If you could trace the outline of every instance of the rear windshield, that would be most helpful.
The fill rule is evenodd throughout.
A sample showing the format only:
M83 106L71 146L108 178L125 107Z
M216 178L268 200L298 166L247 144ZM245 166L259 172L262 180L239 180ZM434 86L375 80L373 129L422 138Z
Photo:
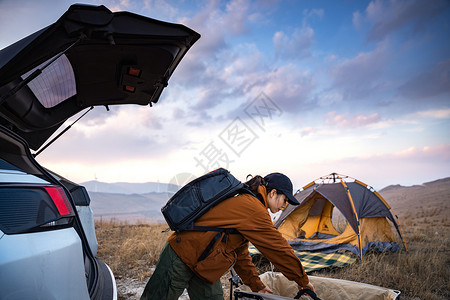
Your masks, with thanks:
M71 65L67 57L63 54L42 71L42 73L30 82L28 84L29 87L43 106L47 108L53 107L76 94L76 87L74 73ZM26 73L21 76L24 79L37 69L46 65L52 58Z

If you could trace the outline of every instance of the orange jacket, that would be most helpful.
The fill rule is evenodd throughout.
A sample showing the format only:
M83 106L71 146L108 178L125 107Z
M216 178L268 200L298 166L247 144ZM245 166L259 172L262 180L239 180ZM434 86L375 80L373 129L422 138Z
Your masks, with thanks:
M294 281L300 286L306 286L309 280L300 261L296 256L292 248L275 227L267 210L268 206L266 188L261 185L257 190L263 197L265 203L264 205L256 198L248 194L242 194L228 199L216 205L196 221L194 225L237 229L240 234L230 234L224 243L221 239L215 244L210 253L205 259L199 262L197 261L200 256L217 232L211 231L185 231L178 233L173 233L168 240L170 245L184 263L194 271L198 276L211 283L217 281L234 263L234 268L243 281L247 285L254 291L259 291L265 287L259 278L256 268L252 263L248 248L250 242L290 280Z

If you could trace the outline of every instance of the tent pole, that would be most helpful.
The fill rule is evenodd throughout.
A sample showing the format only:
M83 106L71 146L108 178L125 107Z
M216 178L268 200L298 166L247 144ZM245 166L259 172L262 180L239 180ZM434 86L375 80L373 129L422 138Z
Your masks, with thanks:
M361 239L360 233L361 231L359 217L357 213L350 191L343 179L338 176L338 177L340 180L342 185L343 185L347 192L348 197L352 206L352 208L356 218L358 229L357 235L358 237L358 242L359 246L361 263L363 262L362 248L361 245L362 244Z
M401 224L400 223L399 219L397 215L393 210L391 207L391 209L393 214L397 220L397 223L398 227L397 231L400 235L400 237L402 241L406 251L408 251L406 243L406 238L405 240L404 235Z
M363 257L361 243L361 237L359 232L358 234L358 242L359 246L360 254L361 263L363 263ZM360 226L358 221L358 229L360 232Z

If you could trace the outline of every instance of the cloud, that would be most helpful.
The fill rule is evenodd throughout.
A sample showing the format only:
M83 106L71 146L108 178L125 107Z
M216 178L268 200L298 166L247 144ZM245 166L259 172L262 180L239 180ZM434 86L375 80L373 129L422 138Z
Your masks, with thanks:
M218 55L219 61L204 65L203 71L198 78L193 78L192 81L201 81L196 88L196 97L188 104L193 113L189 116L197 115L201 111L207 110L213 114L217 115L217 108L221 106L222 116L233 118L242 111L245 106L262 92L266 94L276 102L282 110L294 113L300 110L309 109L312 92L316 86L314 74L292 63L282 65L274 69L270 69L266 58L254 44L240 44L231 49L224 50ZM224 107L222 103L228 103ZM203 61L208 61L207 57ZM196 122L192 124L202 124Z
M303 12L304 19L304 23L305 23L310 19L317 17L321 19L322 18L324 14L324 10L322 9L305 9Z
M234 117L241 110L247 99L252 99L262 92L269 94L285 108L290 107L293 111L304 108L315 85L313 76L308 70L302 70L293 64L286 64L274 69L269 69L267 58L256 45L249 43L230 44L234 37L249 33L249 23L253 21L247 16L252 8L252 14L258 12L259 7L253 7L250 1L237 0L224 4L218 1L211 1L191 17L181 18L180 22L198 31L202 36L183 59L170 81L171 90L162 100L180 98L180 94L176 95L172 85L189 90L187 97L183 96L183 101L177 101L186 108L184 114L177 114L180 118L189 117L188 126L202 126L214 117L218 117L217 107L223 112L219 118ZM298 49L299 45L308 51L313 34L313 30L305 25L302 29L297 29L289 39L292 46L283 51L283 55L297 55L293 49ZM323 10L310 9L303 12L305 22L313 18L322 17ZM268 7L273 7L274 3L269 3ZM220 106L226 102L227 106Z
M310 99L310 95L315 86L314 76L309 70L305 70L295 64L290 63L282 65L278 68L270 69L267 64L264 55L257 50L254 46L249 46L246 51L238 47L238 54L230 57L225 63L227 66L222 75L223 80L227 82L229 87L233 87L237 96L252 99L262 92L266 93L270 97L283 109L289 107L294 112Z
M154 108L134 106L125 106L115 109L111 109L111 114L99 112L97 116L93 116L89 119L83 119L74 126L39 156L45 157L47 162L82 161L86 164L93 164L114 163L118 158L125 159L147 159L150 155L152 159L167 155L173 151L177 151L185 146L188 135L180 136L175 128L182 128L181 122L168 122L169 116L164 113L168 108L159 107L156 112Z
M160 19L162 15L166 18L172 19L176 17L179 13L179 11L176 5L170 5L169 2L165 1L157 0L145 0L143 4L144 6L144 10L150 13L158 12L157 13ZM121 2L129 2L129 0L121 0Z
M450 8L450 2L445 0L425 1L417 0L413 1L409 0L397 0L393 1L375 0L369 3L365 11L365 20L372 24L367 37L368 41L377 41L382 40L389 35L404 28L410 28L412 33L422 32L439 15ZM353 15L353 23L357 26L361 24L362 15L359 12Z
M279 31L274 34L273 41L274 46L277 56L286 59L302 59L311 56L310 48L314 40L314 30L310 27L305 27L301 28L297 28L293 33L291 37L287 36L283 31Z
M343 97L342 93L336 90L330 90L322 92L315 96L315 100L318 105L324 107L328 107L335 104L340 103L343 101Z
M302 24L301 28L295 28L291 36L282 31L278 31L274 34L273 39L274 48L277 56L282 59L302 59L312 56L311 47L315 40L315 33L313 29L308 25L308 20L317 17L322 18L324 11L321 9L313 9L309 10L305 9L303 12L303 17Z
M425 156L432 159L436 157L440 157L446 160L446 161L450 161L450 145L442 144L441 145L433 146L427 146L423 147L422 152Z
M301 137L305 137L306 136L311 135L318 131L318 128L307 126L309 127L302 128L300 134Z
M354 11L356 12L353 12L352 20L353 24L356 29L360 29L362 25L363 21L363 17L361 13L358 11Z
M407 99L418 100L426 99L450 93L450 59L445 61L441 61L436 64L430 69L422 72L409 80L399 87L399 94ZM448 96L442 99L442 103L448 103Z
M423 163L434 161L436 160L441 161L446 164L450 163L450 145L446 144L441 144L437 145L433 145L421 147L412 146L409 148L390 154L386 154L378 156L385 158L389 160L406 160L415 161Z
M365 52L361 52L356 56L352 58L339 61L336 62L332 61L328 74L332 81L332 89L342 92L343 100L357 100L368 97L375 91L379 92L383 84L382 79L382 75L386 65L388 63L390 56L387 42L382 42L373 51Z
M225 10L221 9L219 1L211 1L200 11L194 16L191 18L183 18L178 21L192 28L200 33L202 37L197 43L192 55L207 56L214 57L220 51L227 47L227 43L226 40L228 36L238 36L248 32L247 18L249 7L249 2L244 0L235 0L226 4Z
M248 97L256 97L254 93L253 88L267 82L267 68L265 64L264 58L258 50L252 45L241 45L232 50L227 50L222 52L219 56L220 63L212 63L204 66L203 72L200 76L201 80L194 90L195 96L189 104L190 116L199 114L199 112L207 110L217 116L217 107L220 107L223 102L228 104L221 108L223 114L240 106L243 100ZM189 83L187 80L184 84L189 87ZM255 93L261 93L259 88ZM193 81L199 80L194 77Z
M363 127L375 123L379 122L381 118L378 113L374 113L368 116L361 114L349 118L347 114L339 114L335 111L331 111L325 115L326 118L325 123L330 126L334 126L346 128L352 128Z
M174 75L178 83L187 86L197 88L197 94L198 98L191 105L195 110L212 108L220 104L223 100L236 95L235 92L239 90L234 83L233 77L237 77L241 74L230 74L230 70L234 69L246 59L248 63L255 59L249 56L246 58L238 52L241 50L239 45L231 45L228 39L248 33L248 23L249 21L247 17L250 5L249 1L236 0L226 4L224 9L220 6L222 3L218 1L211 1L196 14L190 18L182 18L179 21L199 32L202 36L190 50L177 69ZM240 60L235 63L234 58ZM244 49L244 54L249 52ZM238 50L233 48L238 46ZM258 53L253 53L256 57Z
M251 101L262 92L272 99L284 112L295 114L300 111L312 110L313 98L312 94L317 87L316 74L310 70L292 62L283 64L275 68L270 67L265 56L252 46L246 54L240 54L235 58L234 63L230 61L229 73L225 73L226 78L232 78L235 80L229 81L229 86L233 86L237 96L244 99ZM248 104L243 103L244 106Z
M249 30L247 23L250 5L250 2L246 0L234 0L227 3L226 7L226 11L223 16L223 20L220 22L222 26L227 26L231 31L234 35L241 35L247 33Z
M14 1L16 0L0 0L0 50L19 40L55 22L70 6L72 1L64 0L59 1L47 0L38 1L28 0Z
M113 12L123 11L126 10L130 9L130 0L119 0L117 1L111 1L108 3L104 3L104 4L107 8Z
M422 111L416 112L418 113L413 114L412 118L416 119L417 118L424 118L443 119L449 119L450 117L450 109L434 109L432 110Z

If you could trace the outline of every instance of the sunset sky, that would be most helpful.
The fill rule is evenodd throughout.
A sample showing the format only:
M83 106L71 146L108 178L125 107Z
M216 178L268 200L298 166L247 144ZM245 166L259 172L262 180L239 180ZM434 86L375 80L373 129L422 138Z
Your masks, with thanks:
M96 179L103 182L169 182L189 174L196 176L219 167L227 168L243 182L248 174L284 173L292 178L295 190L321 176L334 172L354 177L378 189L391 184L413 185L450 176L450 0L419 1L403 0L344 1L188 1L112 0L108 1L83 1L90 4L103 5L113 11L128 11L164 21L184 24L203 35L187 54L174 73L159 102L153 106L128 106L94 109L37 158L41 164L78 183ZM0 49L56 21L73 2L64 0L0 0Z

